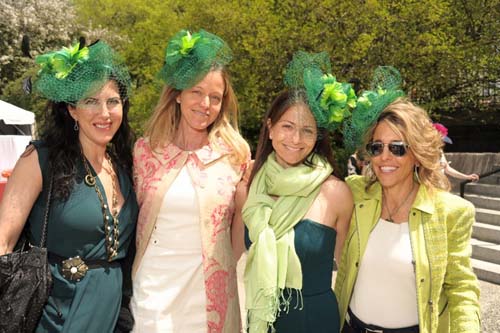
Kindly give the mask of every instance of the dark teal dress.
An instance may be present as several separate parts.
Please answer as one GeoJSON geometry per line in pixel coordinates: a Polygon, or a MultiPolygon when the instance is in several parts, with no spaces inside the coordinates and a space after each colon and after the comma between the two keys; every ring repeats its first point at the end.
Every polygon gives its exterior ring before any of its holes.
{"type": "MultiPolygon", "coordinates": [[[[53,286],[36,332],[113,332],[119,315],[122,295],[122,269],[120,265],[104,268],[89,269],[85,277],[78,282],[66,280],[59,271],[60,262],[51,262],[51,269],[53,277],[53,286]]],[[[107,259],[103,218],[100,202],[94,188],[88,186],[83,182],[84,170],[83,163],[80,163],[77,180],[67,201],[52,200],[48,226],[47,248],[49,252],[65,258],[79,256],[84,259],[107,259]]],[[[122,170],[118,170],[119,183],[125,202],[119,213],[119,250],[116,260],[123,261],[135,233],[135,227],[138,211],[138,206],[131,181],[122,170]]],[[[49,180],[48,167],[48,150],[39,142],[35,142],[43,178],[43,191],[36,201],[28,218],[29,236],[32,242],[39,244],[49,180]]],[[[98,177],[97,182],[106,202],[105,192],[98,177]]]]}
{"type": "MultiPolygon", "coordinates": [[[[336,236],[336,231],[329,227],[305,218],[294,227],[295,235],[295,249],[302,265],[303,283],[302,293],[303,299],[303,306],[300,310],[300,302],[296,292],[292,292],[289,312],[281,312],[274,324],[277,333],[338,333],[340,328],[339,311],[336,297],[332,290],[333,259],[336,236]]],[[[248,248],[251,244],[246,230],[245,241],[248,248]]]]}

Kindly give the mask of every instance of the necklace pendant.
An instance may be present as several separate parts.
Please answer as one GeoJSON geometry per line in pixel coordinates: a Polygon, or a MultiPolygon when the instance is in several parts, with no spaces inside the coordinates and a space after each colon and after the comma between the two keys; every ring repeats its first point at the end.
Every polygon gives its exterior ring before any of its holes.
{"type": "Polygon", "coordinates": [[[86,185],[91,187],[95,186],[96,182],[95,177],[94,178],[91,174],[87,174],[84,179],[84,180],[86,184],[86,185]]]}
{"type": "Polygon", "coordinates": [[[103,165],[103,169],[111,176],[113,191],[111,213],[112,211],[111,217],[113,220],[113,231],[109,223],[110,218],[107,213],[108,206],[105,202],[102,194],[98,186],[96,186],[96,178],[92,175],[86,159],[80,146],[80,150],[83,164],[87,173],[84,178],[85,184],[90,187],[94,187],[95,190],[100,203],[103,216],[106,250],[108,257],[108,261],[110,261],[118,255],[118,249],[119,243],[118,239],[119,233],[119,224],[116,207],[118,202],[117,195],[117,188],[115,180],[116,175],[114,172],[110,156],[106,153],[106,158],[112,170],[107,170],[103,165]]]}
{"type": "Polygon", "coordinates": [[[116,250],[110,249],[108,252],[108,262],[111,262],[118,254],[116,250]]]}

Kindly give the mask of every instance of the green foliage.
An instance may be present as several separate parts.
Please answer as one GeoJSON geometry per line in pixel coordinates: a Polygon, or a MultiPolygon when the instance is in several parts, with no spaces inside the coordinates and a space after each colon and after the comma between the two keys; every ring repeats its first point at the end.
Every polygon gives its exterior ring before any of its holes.
{"type": "Polygon", "coordinates": [[[283,72],[293,53],[298,50],[313,52],[327,51],[331,57],[333,74],[342,82],[357,77],[361,82],[361,88],[369,88],[373,68],[379,65],[391,65],[399,69],[405,81],[405,89],[411,97],[434,113],[463,107],[491,113],[492,96],[485,96],[485,86],[498,94],[500,71],[500,0],[354,0],[333,2],[329,0],[192,0],[188,1],[172,0],[126,0],[79,0],[74,2],[78,13],[75,19],[79,24],[95,31],[107,31],[100,36],[123,54],[131,71],[135,90],[132,97],[131,121],[133,127],[140,133],[155,105],[161,90],[161,83],[155,78],[162,65],[166,41],[182,28],[197,30],[202,28],[223,38],[233,49],[234,59],[230,66],[233,82],[240,104],[240,123],[243,134],[255,148],[263,114],[283,86],[283,72]]]}
{"type": "Polygon", "coordinates": [[[68,2],[48,0],[41,3],[35,0],[25,0],[21,1],[11,0],[2,0],[0,4],[0,48],[0,95],[8,83],[20,77],[27,67],[34,63],[27,54],[23,54],[22,50],[23,36],[29,40],[30,52],[31,57],[47,51],[52,47],[59,47],[71,41],[75,36],[78,28],[74,28],[70,26],[75,14],[68,2]]]}

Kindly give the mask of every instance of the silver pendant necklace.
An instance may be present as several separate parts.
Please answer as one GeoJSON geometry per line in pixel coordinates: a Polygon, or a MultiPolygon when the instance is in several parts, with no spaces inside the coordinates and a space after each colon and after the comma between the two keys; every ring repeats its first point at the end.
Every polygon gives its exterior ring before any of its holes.
{"type": "Polygon", "coordinates": [[[385,200],[386,205],[385,206],[386,209],[388,214],[388,218],[387,221],[393,223],[394,223],[392,216],[394,216],[398,213],[402,206],[404,206],[410,197],[415,187],[415,184],[414,181],[411,189],[406,197],[396,208],[393,212],[390,211],[389,206],[387,202],[387,200],[385,200]]]}

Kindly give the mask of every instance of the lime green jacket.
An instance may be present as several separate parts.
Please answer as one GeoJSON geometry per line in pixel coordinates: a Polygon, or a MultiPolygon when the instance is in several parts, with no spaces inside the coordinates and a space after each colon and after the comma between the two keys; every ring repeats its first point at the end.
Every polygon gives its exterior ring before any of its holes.
{"type": "MultiPolygon", "coordinates": [[[[470,240],[475,214],[474,206],[470,202],[444,191],[436,190],[432,194],[421,185],[409,214],[409,226],[412,251],[415,262],[415,274],[416,280],[419,324],[421,333],[446,332],[480,332],[479,284],[470,263],[471,249],[470,240]]],[[[381,187],[379,183],[372,185],[367,193],[365,189],[366,182],[364,176],[351,176],[346,180],[353,193],[355,205],[350,227],[344,246],[335,284],[335,292],[339,303],[340,319],[345,317],[351,298],[359,267],[371,232],[376,225],[381,214],[381,187]]],[[[397,313],[387,315],[397,316],[397,313]]]]}

